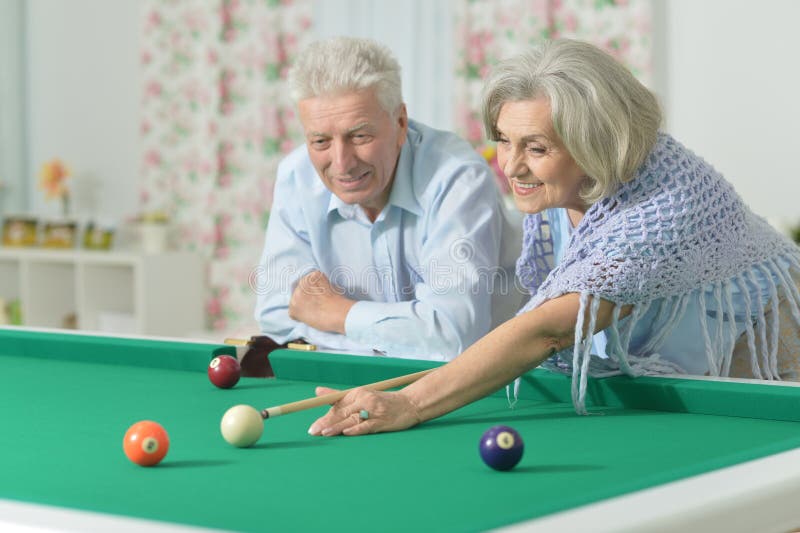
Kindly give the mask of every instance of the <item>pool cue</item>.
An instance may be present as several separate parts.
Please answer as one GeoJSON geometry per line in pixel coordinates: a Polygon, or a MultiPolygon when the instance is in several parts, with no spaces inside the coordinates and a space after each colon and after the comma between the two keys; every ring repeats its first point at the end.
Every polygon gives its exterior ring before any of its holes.
{"type": "MultiPolygon", "coordinates": [[[[249,346],[253,345],[258,336],[253,336],[250,340],[238,338],[224,338],[224,344],[235,346],[249,346]]],[[[317,351],[317,345],[301,342],[289,342],[286,346],[288,349],[306,351],[317,351]]]]}
{"type": "Polygon", "coordinates": [[[340,400],[348,393],[358,388],[365,388],[369,390],[380,391],[411,384],[430,372],[435,369],[430,369],[424,371],[413,373],[357,387],[342,391],[335,392],[264,409],[260,413],[264,420],[291,413],[334,403],[340,400]]]}
{"type": "Polygon", "coordinates": [[[224,344],[226,345],[239,346],[245,346],[249,345],[251,341],[245,339],[233,338],[225,338],[224,340],[224,344]]]}

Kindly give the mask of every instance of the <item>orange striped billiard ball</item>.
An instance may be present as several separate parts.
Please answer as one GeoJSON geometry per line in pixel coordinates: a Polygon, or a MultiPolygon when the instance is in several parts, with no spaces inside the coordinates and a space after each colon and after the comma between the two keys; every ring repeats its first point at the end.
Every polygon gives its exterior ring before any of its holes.
{"type": "Polygon", "coordinates": [[[126,455],[132,462],[142,466],[152,466],[157,464],[163,459],[167,452],[169,447],[169,440],[166,430],[159,424],[152,421],[145,420],[133,424],[126,432],[123,443],[123,448],[126,455]]]}

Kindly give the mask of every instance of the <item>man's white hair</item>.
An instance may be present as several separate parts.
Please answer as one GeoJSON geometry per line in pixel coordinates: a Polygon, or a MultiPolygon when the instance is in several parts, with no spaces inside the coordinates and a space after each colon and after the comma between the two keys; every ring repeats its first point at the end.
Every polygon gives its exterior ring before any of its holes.
{"type": "Polygon", "coordinates": [[[403,103],[400,65],[387,47],[373,40],[348,37],[335,37],[313,43],[299,54],[288,74],[288,84],[291,98],[296,102],[308,98],[333,95],[368,89],[373,89],[382,107],[393,117],[403,103]]]}

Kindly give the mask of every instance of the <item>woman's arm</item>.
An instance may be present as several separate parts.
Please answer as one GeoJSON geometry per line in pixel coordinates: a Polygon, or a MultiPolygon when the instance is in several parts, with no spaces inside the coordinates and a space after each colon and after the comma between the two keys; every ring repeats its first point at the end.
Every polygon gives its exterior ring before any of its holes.
{"type": "MultiPolygon", "coordinates": [[[[316,421],[309,429],[309,434],[329,436],[340,434],[355,435],[404,429],[447,413],[491,393],[536,366],[556,352],[574,344],[574,330],[580,305],[578,293],[571,293],[549,301],[501,325],[477,342],[455,359],[399,392],[379,392],[357,389],[335,404],[327,414],[316,421]],[[363,409],[369,412],[369,420],[361,420],[357,414],[363,409]]],[[[596,325],[596,331],[604,329],[611,323],[614,304],[603,300],[600,305],[596,325]]],[[[325,393],[330,389],[318,388],[318,393],[325,393]]]]}

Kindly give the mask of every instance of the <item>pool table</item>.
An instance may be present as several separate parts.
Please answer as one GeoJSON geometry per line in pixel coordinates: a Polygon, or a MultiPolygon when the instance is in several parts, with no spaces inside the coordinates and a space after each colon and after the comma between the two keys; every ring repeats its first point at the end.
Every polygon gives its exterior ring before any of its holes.
{"type": "Polygon", "coordinates": [[[404,432],[355,437],[313,438],[305,431],[325,409],[319,408],[270,419],[258,444],[242,450],[226,444],[218,431],[222,414],[233,404],[248,404],[260,409],[312,396],[315,384],[349,387],[437,366],[431,362],[280,349],[269,355],[275,378],[244,378],[231,390],[216,389],[206,378],[206,365],[215,354],[237,354],[235,347],[223,344],[0,328],[0,374],[2,381],[0,448],[0,530],[9,525],[77,530],[180,531],[203,528],[243,531],[477,531],[503,529],[510,531],[788,531],[800,525],[800,387],[730,380],[618,377],[590,381],[590,416],[576,416],[569,400],[570,378],[537,369],[523,377],[518,404],[511,408],[503,390],[441,418],[404,432]],[[132,423],[145,419],[159,421],[171,436],[170,450],[162,464],[147,469],[129,462],[122,451],[123,434],[132,423]],[[478,442],[482,432],[496,423],[514,426],[526,442],[521,464],[509,472],[492,471],[479,459],[478,442]]]}

